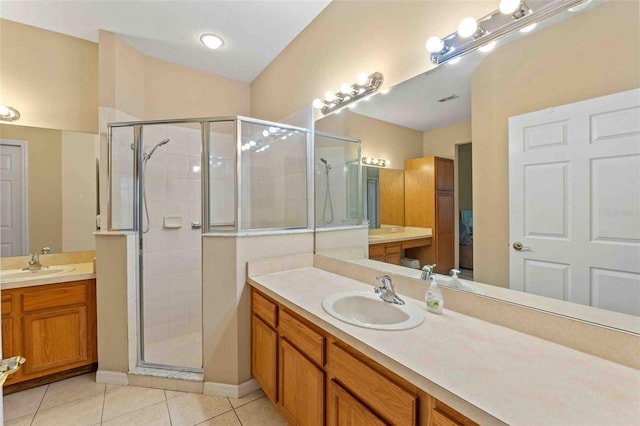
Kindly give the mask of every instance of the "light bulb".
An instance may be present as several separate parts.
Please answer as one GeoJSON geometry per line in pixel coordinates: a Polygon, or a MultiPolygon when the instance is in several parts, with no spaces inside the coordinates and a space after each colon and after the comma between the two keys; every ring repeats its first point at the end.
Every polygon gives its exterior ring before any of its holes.
{"type": "Polygon", "coordinates": [[[477,32],[478,26],[477,21],[473,18],[469,17],[462,20],[459,25],[457,31],[460,37],[465,38],[470,37],[477,32]]]}
{"type": "Polygon", "coordinates": [[[478,50],[485,53],[490,52],[496,46],[496,42],[495,40],[480,47],[478,50]]]}
{"type": "Polygon", "coordinates": [[[273,127],[269,127],[268,130],[269,133],[273,133],[272,134],[277,132],[278,130],[277,128],[273,127]]]}
{"type": "Polygon", "coordinates": [[[269,134],[268,130],[264,130],[262,133],[264,137],[268,137],[269,135],[269,134]]]}
{"type": "Polygon", "coordinates": [[[521,0],[501,0],[499,8],[500,8],[500,12],[504,14],[512,14],[518,10],[521,4],[521,0]]]}
{"type": "Polygon", "coordinates": [[[251,140],[249,141],[249,145],[250,147],[254,147],[258,144],[255,141],[251,140]]]}
{"type": "Polygon", "coordinates": [[[433,36],[428,39],[426,43],[426,50],[431,53],[437,53],[442,51],[445,45],[443,40],[436,36],[433,36]]]}
{"type": "Polygon", "coordinates": [[[337,99],[335,93],[329,90],[325,94],[325,100],[328,102],[332,102],[337,99]]]}
{"type": "Polygon", "coordinates": [[[356,83],[361,86],[366,84],[367,83],[369,79],[367,75],[364,73],[359,73],[356,79],[356,83]]]}
{"type": "Polygon", "coordinates": [[[317,98],[315,99],[314,99],[312,104],[313,106],[313,107],[318,109],[323,107],[324,106],[324,102],[321,100],[317,98]]]}
{"type": "Polygon", "coordinates": [[[224,45],[224,41],[220,36],[213,34],[203,34],[200,38],[201,42],[207,47],[214,50],[219,48],[223,46],[224,45]]]}
{"type": "Polygon", "coordinates": [[[352,86],[347,83],[343,83],[340,87],[340,91],[341,93],[346,95],[351,93],[352,91],[352,86]]]}
{"type": "Polygon", "coordinates": [[[520,32],[525,33],[527,33],[533,30],[537,25],[537,23],[534,23],[532,24],[521,29],[520,28],[520,32]]]}

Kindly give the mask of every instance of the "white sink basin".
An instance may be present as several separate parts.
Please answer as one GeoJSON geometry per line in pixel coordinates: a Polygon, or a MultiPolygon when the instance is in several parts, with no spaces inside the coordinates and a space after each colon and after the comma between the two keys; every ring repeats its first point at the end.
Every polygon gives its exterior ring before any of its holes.
{"type": "Polygon", "coordinates": [[[421,324],[424,319],[424,313],[414,305],[408,302],[403,305],[399,305],[382,301],[378,294],[372,292],[352,291],[348,291],[332,294],[323,300],[322,305],[327,313],[340,320],[360,327],[384,330],[403,330],[413,328],[421,324]]]}
{"type": "Polygon", "coordinates": [[[4,282],[13,281],[26,280],[38,278],[72,271],[75,268],[55,267],[51,267],[47,269],[33,270],[34,271],[17,269],[2,271],[0,271],[0,280],[4,282]]]}

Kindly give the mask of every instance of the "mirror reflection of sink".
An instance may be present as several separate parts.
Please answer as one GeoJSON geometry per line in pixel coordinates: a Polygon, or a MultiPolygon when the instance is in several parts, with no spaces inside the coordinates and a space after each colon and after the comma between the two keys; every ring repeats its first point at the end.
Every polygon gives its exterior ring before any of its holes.
{"type": "Polygon", "coordinates": [[[378,294],[372,292],[354,291],[347,291],[333,294],[324,299],[322,303],[324,310],[332,316],[340,320],[360,327],[384,330],[403,330],[413,328],[421,324],[424,319],[424,313],[414,305],[408,302],[404,305],[398,305],[382,301],[378,294]]]}
{"type": "Polygon", "coordinates": [[[45,276],[53,275],[65,272],[70,272],[75,268],[55,267],[51,267],[47,269],[35,270],[24,270],[18,269],[3,271],[0,272],[0,281],[19,280],[24,280],[37,278],[45,276]]]}

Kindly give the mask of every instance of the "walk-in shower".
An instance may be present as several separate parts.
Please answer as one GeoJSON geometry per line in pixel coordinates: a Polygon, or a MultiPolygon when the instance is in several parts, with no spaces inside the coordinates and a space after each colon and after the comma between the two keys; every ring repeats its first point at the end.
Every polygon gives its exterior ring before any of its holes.
{"type": "Polygon", "coordinates": [[[360,141],[358,140],[316,131],[314,135],[314,155],[317,160],[315,170],[315,187],[316,227],[336,227],[359,224],[361,220],[361,188],[360,141]]]}
{"type": "Polygon", "coordinates": [[[308,194],[311,189],[309,131],[300,128],[241,117],[210,118],[114,123],[109,124],[109,204],[108,229],[138,231],[138,311],[137,316],[138,366],[176,369],[195,372],[202,371],[202,233],[228,235],[310,227],[308,194]]]}

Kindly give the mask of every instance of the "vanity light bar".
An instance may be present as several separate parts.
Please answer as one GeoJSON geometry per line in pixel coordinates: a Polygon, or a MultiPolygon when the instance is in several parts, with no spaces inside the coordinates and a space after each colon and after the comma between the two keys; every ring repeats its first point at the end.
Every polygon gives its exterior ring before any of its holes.
{"type": "Polygon", "coordinates": [[[427,40],[426,48],[430,53],[430,61],[435,64],[441,64],[466,54],[543,20],[559,14],[579,5],[588,3],[592,0],[535,0],[535,10],[530,8],[524,1],[516,2],[512,0],[502,0],[501,8],[509,13],[503,13],[500,9],[478,20],[472,25],[473,18],[465,18],[461,23],[459,30],[441,39],[435,35],[427,40]],[[515,4],[515,7],[504,8],[503,3],[515,4]]]}
{"type": "Polygon", "coordinates": [[[356,82],[350,85],[347,82],[342,84],[338,92],[328,91],[325,94],[324,100],[316,98],[313,102],[313,106],[320,109],[323,114],[327,114],[368,96],[377,91],[382,84],[384,79],[383,75],[379,72],[375,72],[367,76],[364,72],[357,76],[356,82]]]}
{"type": "Polygon", "coordinates": [[[19,119],[20,115],[19,111],[12,107],[8,106],[0,105],[0,120],[5,121],[15,121],[19,119]]]}
{"type": "Polygon", "coordinates": [[[390,163],[390,161],[383,159],[379,159],[368,157],[362,157],[362,164],[368,166],[387,167],[390,163]]]}

